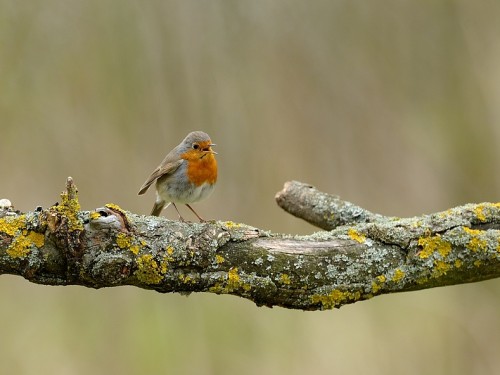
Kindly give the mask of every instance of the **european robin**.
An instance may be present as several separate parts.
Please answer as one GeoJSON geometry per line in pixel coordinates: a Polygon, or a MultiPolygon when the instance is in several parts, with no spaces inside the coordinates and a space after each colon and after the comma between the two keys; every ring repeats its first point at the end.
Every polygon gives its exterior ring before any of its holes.
{"type": "Polygon", "coordinates": [[[159,216],[162,210],[172,203],[179,216],[179,220],[184,221],[175,203],[183,203],[197,216],[200,222],[204,221],[189,204],[204,199],[209,196],[214,189],[217,179],[217,162],[215,156],[216,152],[212,150],[213,143],[208,135],[201,131],[195,131],[188,134],[182,142],[171,151],[167,155],[162,162],[152,173],[140,189],[138,195],[143,195],[154,182],[156,186],[156,200],[150,215],[159,216]]]}

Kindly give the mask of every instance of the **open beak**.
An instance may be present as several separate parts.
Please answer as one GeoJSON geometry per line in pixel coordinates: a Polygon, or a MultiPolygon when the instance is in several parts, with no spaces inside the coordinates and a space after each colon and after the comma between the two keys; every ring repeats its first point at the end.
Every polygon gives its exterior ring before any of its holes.
{"type": "Polygon", "coordinates": [[[216,144],[209,144],[209,146],[207,152],[210,153],[217,155],[218,153],[211,149],[212,146],[216,146],[216,144]]]}
{"type": "Polygon", "coordinates": [[[201,150],[205,153],[203,154],[205,155],[210,153],[211,154],[217,155],[218,153],[211,149],[212,146],[216,146],[216,144],[209,144],[208,147],[207,147],[201,150]]]}

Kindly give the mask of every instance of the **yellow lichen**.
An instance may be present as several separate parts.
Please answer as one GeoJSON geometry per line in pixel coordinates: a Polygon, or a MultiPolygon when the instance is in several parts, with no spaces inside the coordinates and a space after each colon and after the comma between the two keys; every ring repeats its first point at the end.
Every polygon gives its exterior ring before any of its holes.
{"type": "Polygon", "coordinates": [[[188,275],[180,274],[178,277],[180,281],[184,283],[185,284],[195,284],[196,282],[192,277],[188,275]]]}
{"type": "Polygon", "coordinates": [[[168,246],[166,250],[167,253],[170,257],[174,252],[174,248],[172,246],[168,246]]]}
{"type": "Polygon", "coordinates": [[[348,234],[351,239],[360,243],[364,243],[366,239],[366,237],[362,234],[357,231],[357,230],[351,228],[348,230],[348,234]]]}
{"type": "Polygon", "coordinates": [[[237,228],[241,227],[241,224],[232,222],[233,221],[227,221],[224,223],[227,229],[237,228]]]}
{"type": "Polygon", "coordinates": [[[45,238],[44,234],[34,232],[30,232],[27,236],[29,240],[33,242],[33,243],[37,248],[41,248],[44,244],[45,238]]]}
{"type": "Polygon", "coordinates": [[[211,286],[208,290],[209,292],[219,294],[227,293],[227,289],[226,291],[222,285],[221,287],[221,283],[215,283],[215,285],[211,286]]]}
{"type": "Polygon", "coordinates": [[[231,289],[236,289],[239,287],[240,283],[240,278],[238,272],[238,268],[236,267],[234,267],[229,270],[228,275],[227,287],[231,289]]]}
{"type": "Polygon", "coordinates": [[[417,254],[421,259],[425,259],[430,257],[437,250],[443,258],[448,256],[451,251],[451,245],[449,242],[445,241],[439,236],[424,237],[420,237],[418,241],[418,245],[422,247],[422,250],[417,254]]]}
{"type": "Polygon", "coordinates": [[[462,266],[463,262],[459,259],[457,259],[457,261],[456,259],[454,263],[455,267],[456,268],[460,268],[462,266]]]}
{"type": "Polygon", "coordinates": [[[434,268],[432,273],[432,277],[436,278],[446,274],[449,270],[450,270],[451,266],[445,262],[441,260],[436,260],[434,263],[434,268]]]}
{"type": "Polygon", "coordinates": [[[6,251],[9,256],[16,258],[23,258],[29,254],[34,246],[41,248],[44,244],[45,238],[44,234],[26,230],[26,216],[24,215],[13,217],[0,218],[0,231],[10,236],[15,236],[6,251]]]}
{"type": "Polygon", "coordinates": [[[480,230],[472,229],[468,227],[462,227],[464,231],[472,236],[476,236],[481,234],[483,232],[480,230]]]}
{"type": "Polygon", "coordinates": [[[283,273],[283,274],[280,275],[280,283],[288,285],[290,285],[291,281],[291,280],[288,274],[283,273]]]}
{"type": "Polygon", "coordinates": [[[167,270],[168,270],[168,266],[167,266],[168,264],[166,260],[164,260],[164,261],[160,263],[160,270],[163,275],[166,274],[167,270]]]}
{"type": "Polygon", "coordinates": [[[131,246],[132,241],[132,237],[130,236],[125,233],[119,233],[116,237],[116,242],[117,244],[121,249],[128,248],[131,246]]]}
{"type": "Polygon", "coordinates": [[[9,216],[2,218],[0,218],[0,232],[2,232],[10,236],[14,236],[18,230],[20,230],[24,228],[26,224],[26,216],[24,215],[19,215],[21,216],[9,217],[9,216]]]}
{"type": "Polygon", "coordinates": [[[222,256],[218,254],[215,257],[215,262],[218,264],[222,264],[225,260],[226,259],[222,256]]]}
{"type": "Polygon", "coordinates": [[[473,262],[474,266],[478,267],[481,266],[482,263],[481,260],[477,260],[473,262]]]}
{"type": "Polygon", "coordinates": [[[31,251],[31,244],[25,236],[20,236],[16,238],[15,238],[7,250],[7,254],[14,258],[23,258],[28,255],[31,251]]]}
{"type": "Polygon", "coordinates": [[[418,220],[414,222],[410,225],[415,228],[420,228],[422,225],[423,224],[421,220],[418,220]]]}
{"type": "MultiPolygon", "coordinates": [[[[139,254],[141,247],[134,238],[130,235],[126,233],[119,233],[116,237],[116,243],[120,249],[127,249],[131,251],[135,255],[139,254]]],[[[141,245],[142,245],[144,241],[141,241],[141,245]]]]}
{"type": "Polygon", "coordinates": [[[467,227],[463,227],[464,232],[465,232],[471,236],[470,240],[466,246],[470,251],[477,252],[478,250],[485,251],[487,248],[487,242],[484,238],[480,238],[484,233],[483,231],[479,230],[474,230],[467,227]]]}
{"type": "Polygon", "coordinates": [[[123,209],[116,204],[112,203],[107,203],[109,204],[105,204],[105,208],[106,207],[112,210],[117,211],[125,215],[126,213],[123,209]]]}
{"type": "Polygon", "coordinates": [[[373,293],[377,293],[381,288],[381,285],[376,283],[375,281],[372,281],[372,289],[373,293]]]}
{"type": "Polygon", "coordinates": [[[391,279],[394,282],[398,282],[402,280],[405,276],[405,272],[400,269],[396,269],[391,279]]]}
{"type": "Polygon", "coordinates": [[[160,264],[155,260],[151,254],[146,254],[137,258],[137,264],[138,268],[134,273],[137,278],[141,281],[147,284],[158,284],[162,281],[163,277],[167,271],[167,266],[166,262],[161,262],[160,264]]]}
{"type": "Polygon", "coordinates": [[[386,277],[383,275],[378,275],[372,282],[372,289],[373,293],[377,293],[381,288],[382,286],[386,281],[386,277]]]}
{"type": "Polygon", "coordinates": [[[479,250],[483,250],[483,251],[487,249],[487,241],[476,237],[471,239],[467,246],[468,249],[475,252],[479,250]]]}
{"type": "Polygon", "coordinates": [[[82,221],[78,218],[78,214],[81,208],[77,196],[75,192],[75,198],[70,198],[67,192],[62,192],[60,196],[61,198],[61,203],[56,206],[52,206],[50,209],[54,211],[67,218],[68,227],[69,231],[79,231],[83,230],[83,225],[82,221]]]}
{"type": "Polygon", "coordinates": [[[119,233],[116,237],[116,243],[120,249],[129,249],[132,253],[136,255],[140,252],[140,248],[139,244],[137,244],[132,236],[126,233],[119,233]]]}
{"type": "Polygon", "coordinates": [[[234,267],[229,270],[227,275],[227,279],[223,278],[222,277],[222,281],[226,284],[221,283],[217,283],[213,286],[209,288],[209,291],[215,293],[219,294],[230,293],[236,290],[241,289],[245,291],[251,291],[251,285],[246,283],[242,281],[237,267],[234,267]]]}
{"type": "Polygon", "coordinates": [[[101,214],[100,214],[96,211],[91,211],[89,215],[91,221],[92,220],[96,220],[101,218],[101,214]]]}
{"type": "Polygon", "coordinates": [[[475,213],[477,218],[482,222],[485,222],[486,220],[486,216],[484,212],[484,205],[480,204],[482,205],[478,205],[474,210],[474,214],[475,213]]]}
{"type": "Polygon", "coordinates": [[[318,294],[311,296],[312,303],[321,303],[324,309],[331,309],[335,307],[339,306],[346,302],[355,301],[359,300],[361,297],[361,293],[358,291],[354,292],[342,291],[338,289],[335,289],[326,295],[320,295],[318,294]]]}
{"type": "Polygon", "coordinates": [[[131,245],[129,249],[132,253],[136,255],[138,254],[140,250],[140,246],[138,245],[131,245]]]}
{"type": "Polygon", "coordinates": [[[7,250],[6,249],[7,254],[14,258],[23,258],[28,255],[31,251],[33,246],[40,248],[44,245],[45,238],[43,234],[38,233],[24,230],[23,233],[15,238],[7,250]]]}

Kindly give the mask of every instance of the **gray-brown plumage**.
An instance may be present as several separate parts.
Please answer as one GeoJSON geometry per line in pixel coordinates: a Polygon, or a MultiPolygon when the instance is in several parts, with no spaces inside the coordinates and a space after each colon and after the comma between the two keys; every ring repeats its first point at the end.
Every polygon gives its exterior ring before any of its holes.
{"type": "Polygon", "coordinates": [[[171,203],[178,212],[180,220],[184,220],[180,214],[175,203],[184,203],[202,222],[203,220],[189,204],[206,198],[213,191],[217,178],[217,163],[214,155],[217,153],[210,148],[214,146],[206,132],[196,131],[188,134],[184,140],[171,151],[167,155],[162,162],[151,174],[141,187],[138,194],[142,196],[155,182],[157,197],[150,215],[159,216],[162,210],[171,203]]]}

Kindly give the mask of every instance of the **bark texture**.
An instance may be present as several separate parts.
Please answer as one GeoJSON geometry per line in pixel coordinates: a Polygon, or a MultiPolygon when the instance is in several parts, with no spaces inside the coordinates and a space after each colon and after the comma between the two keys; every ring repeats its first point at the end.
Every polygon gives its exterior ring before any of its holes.
{"type": "Polygon", "coordinates": [[[397,218],[378,215],[298,182],[288,182],[276,198],[279,205],[287,211],[327,230],[306,236],[278,235],[239,223],[219,221],[200,223],[186,223],[155,217],[136,215],[112,204],[90,211],[81,211],[74,182],[70,179],[58,205],[25,213],[14,211],[8,200],[1,200],[0,209],[0,274],[20,275],[32,282],[49,285],[80,285],[95,288],[131,285],[160,292],[232,294],[252,300],[258,305],[273,306],[305,310],[329,309],[384,294],[478,281],[500,276],[500,203],[469,204],[438,213],[411,218],[397,218]]]}

